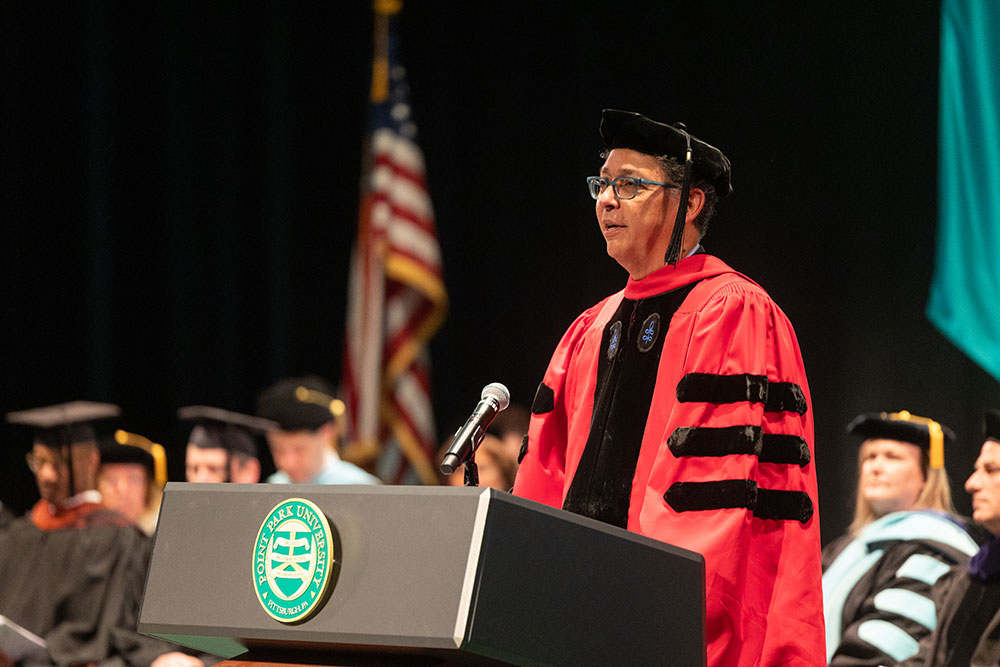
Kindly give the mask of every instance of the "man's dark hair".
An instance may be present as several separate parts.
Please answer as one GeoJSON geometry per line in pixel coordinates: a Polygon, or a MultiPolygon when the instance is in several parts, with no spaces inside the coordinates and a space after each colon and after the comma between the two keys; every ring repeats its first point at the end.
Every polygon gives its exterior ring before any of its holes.
{"type": "MultiPolygon", "coordinates": [[[[699,241],[707,233],[709,222],[714,215],[718,197],[714,186],[706,180],[692,177],[691,188],[696,188],[702,190],[705,196],[705,200],[701,210],[693,222],[699,233],[699,241]]],[[[668,181],[681,185],[684,177],[684,166],[675,158],[663,155],[655,156],[667,175],[668,181]]]]}
{"type": "Polygon", "coordinates": [[[239,451],[231,451],[230,456],[232,460],[236,461],[241,468],[247,465],[248,462],[257,458],[245,452],[239,451]]]}

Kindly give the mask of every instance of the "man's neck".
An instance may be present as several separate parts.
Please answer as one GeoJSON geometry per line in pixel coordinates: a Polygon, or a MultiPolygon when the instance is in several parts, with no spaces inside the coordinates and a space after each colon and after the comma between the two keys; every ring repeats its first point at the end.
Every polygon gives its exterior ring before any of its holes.
{"type": "MultiPolygon", "coordinates": [[[[648,272],[640,276],[630,273],[630,278],[635,281],[638,281],[643,279],[668,265],[665,261],[663,264],[648,272]]],[[[695,245],[686,253],[681,256],[680,259],[686,259],[697,253],[701,249],[700,243],[695,243],[695,245]]]]}
{"type": "Polygon", "coordinates": [[[102,502],[102,497],[99,491],[95,489],[88,489],[68,498],[58,505],[54,505],[51,503],[47,503],[50,513],[55,515],[61,512],[66,511],[87,503],[98,504],[102,502]]]}

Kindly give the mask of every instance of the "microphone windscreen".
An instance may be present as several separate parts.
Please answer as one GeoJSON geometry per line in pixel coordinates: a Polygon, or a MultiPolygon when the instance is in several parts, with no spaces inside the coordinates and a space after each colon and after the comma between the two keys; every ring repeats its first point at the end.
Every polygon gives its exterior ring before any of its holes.
{"type": "Polygon", "coordinates": [[[508,389],[501,383],[496,382],[488,384],[482,391],[481,399],[493,398],[499,405],[499,410],[501,411],[507,408],[510,402],[510,395],[508,389]]]}

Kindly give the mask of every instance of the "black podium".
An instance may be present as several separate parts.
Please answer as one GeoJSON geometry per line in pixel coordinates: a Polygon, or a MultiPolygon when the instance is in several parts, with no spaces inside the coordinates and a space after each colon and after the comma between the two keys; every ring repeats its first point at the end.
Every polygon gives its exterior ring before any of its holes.
{"type": "Polygon", "coordinates": [[[704,561],[701,555],[488,488],[203,484],[170,483],[166,486],[139,622],[139,632],[235,660],[232,664],[270,663],[326,665],[705,665],[704,561]],[[302,531],[319,524],[306,505],[324,514],[332,537],[329,544],[302,531]],[[317,586],[326,574],[325,589],[292,599],[291,587],[317,586]],[[280,614],[304,610],[312,615],[295,622],[277,618],[280,614]],[[314,563],[325,547],[333,556],[327,571],[314,563]]]}

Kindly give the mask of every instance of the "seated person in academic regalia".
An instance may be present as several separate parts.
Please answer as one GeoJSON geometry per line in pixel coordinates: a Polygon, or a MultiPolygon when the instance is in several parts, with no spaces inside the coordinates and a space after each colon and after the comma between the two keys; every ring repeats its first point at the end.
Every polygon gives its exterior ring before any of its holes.
{"type": "Polygon", "coordinates": [[[143,436],[118,429],[112,438],[103,438],[100,445],[101,465],[98,476],[98,487],[104,506],[119,512],[135,524],[148,536],[154,533],[164,486],[167,480],[166,459],[162,445],[150,441],[143,436]]]}
{"type": "Polygon", "coordinates": [[[46,649],[19,660],[23,666],[96,664],[101,665],[202,665],[201,661],[171,652],[171,645],[145,637],[135,631],[149,555],[150,540],[121,514],[104,506],[95,487],[100,460],[93,422],[119,415],[118,406],[81,401],[8,414],[8,421],[36,428],[28,463],[36,477],[41,499],[26,516],[12,521],[0,534],[0,571],[4,575],[0,614],[46,641],[46,649]]]}
{"type": "Polygon", "coordinates": [[[977,532],[955,513],[944,464],[945,446],[954,444],[955,436],[946,425],[902,411],[898,413],[871,413],[858,416],[848,427],[849,432],[862,440],[859,451],[856,514],[848,534],[831,543],[823,551],[823,588],[828,658],[831,665],[890,665],[916,654],[919,641],[933,632],[936,622],[935,610],[951,567],[964,563],[978,550],[977,532]]]}
{"type": "Polygon", "coordinates": [[[277,427],[276,423],[265,419],[212,407],[195,405],[178,409],[178,416],[181,420],[195,423],[188,437],[185,466],[187,482],[224,482],[255,483],[260,481],[261,465],[257,455],[256,438],[277,427]]]}
{"type": "Polygon", "coordinates": [[[266,435],[274,463],[278,470],[266,480],[270,483],[355,484],[380,484],[380,480],[355,464],[341,459],[338,452],[339,430],[335,420],[336,412],[343,412],[344,404],[333,396],[334,390],[323,379],[313,376],[281,380],[262,391],[257,398],[257,416],[278,422],[278,428],[270,431],[266,435]]]}
{"type": "Polygon", "coordinates": [[[908,666],[960,667],[1000,664],[1000,411],[992,410],[985,414],[985,439],[973,472],[964,487],[972,496],[973,520],[988,531],[990,538],[971,559],[967,566],[960,566],[948,586],[938,610],[937,626],[933,634],[921,642],[917,655],[901,664],[908,666]]]}

